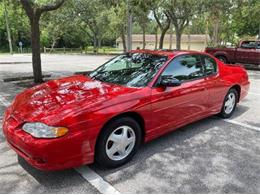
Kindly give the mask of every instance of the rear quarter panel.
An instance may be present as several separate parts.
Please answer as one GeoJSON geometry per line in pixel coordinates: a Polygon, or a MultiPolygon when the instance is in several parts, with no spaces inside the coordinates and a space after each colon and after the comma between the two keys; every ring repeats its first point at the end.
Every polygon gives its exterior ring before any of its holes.
{"type": "Polygon", "coordinates": [[[225,90],[226,94],[228,90],[232,87],[236,85],[240,86],[241,90],[240,97],[239,101],[243,99],[248,93],[250,83],[248,79],[248,75],[246,70],[244,69],[242,65],[236,65],[228,64],[228,65],[221,62],[219,63],[219,67],[221,79],[223,79],[226,87],[225,86],[225,90]]]}

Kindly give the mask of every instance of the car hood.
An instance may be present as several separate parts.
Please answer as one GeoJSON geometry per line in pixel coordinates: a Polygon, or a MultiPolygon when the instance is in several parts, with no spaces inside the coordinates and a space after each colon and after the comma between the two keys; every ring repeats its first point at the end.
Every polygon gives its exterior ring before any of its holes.
{"type": "Polygon", "coordinates": [[[77,75],[75,76],[67,77],[60,79],[50,81],[26,90],[18,95],[16,97],[11,107],[13,115],[20,120],[28,122],[41,121],[50,124],[55,124],[57,120],[60,120],[66,116],[69,116],[73,112],[81,113],[84,108],[84,111],[89,110],[94,107],[99,109],[103,106],[109,106],[109,104],[118,103],[118,99],[122,101],[127,101],[131,97],[130,94],[138,90],[138,88],[131,88],[92,80],[88,77],[81,75],[77,75]],[[121,98],[116,98],[120,96],[121,98]]]}

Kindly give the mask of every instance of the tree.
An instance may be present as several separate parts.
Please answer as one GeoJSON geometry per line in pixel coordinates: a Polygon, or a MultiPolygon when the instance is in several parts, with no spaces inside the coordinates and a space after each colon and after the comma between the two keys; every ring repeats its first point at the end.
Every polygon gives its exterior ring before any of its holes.
{"type": "Polygon", "coordinates": [[[132,7],[131,5],[134,15],[134,19],[136,19],[136,20],[140,26],[142,30],[143,38],[143,49],[145,49],[146,43],[145,37],[146,31],[147,25],[148,27],[149,21],[148,14],[149,14],[152,2],[149,0],[144,1],[142,0],[132,0],[132,7]]]}
{"type": "Polygon", "coordinates": [[[174,25],[176,37],[176,49],[180,50],[181,48],[181,36],[184,30],[189,24],[189,23],[193,16],[197,14],[199,11],[199,6],[200,2],[195,0],[170,0],[165,3],[166,14],[167,13],[171,19],[173,25],[174,25]]]}
{"type": "Polygon", "coordinates": [[[122,41],[124,53],[125,52],[127,51],[126,37],[127,19],[127,7],[126,0],[104,0],[102,1],[109,11],[109,18],[110,24],[109,22],[110,29],[114,29],[115,31],[116,39],[119,35],[120,36],[122,41]]]}
{"type": "Polygon", "coordinates": [[[238,36],[260,36],[260,1],[258,0],[251,0],[245,1],[237,0],[237,4],[235,8],[231,11],[233,11],[233,23],[232,23],[234,31],[236,32],[238,36]]]}
{"type": "Polygon", "coordinates": [[[210,34],[212,38],[212,45],[215,46],[219,45],[223,41],[220,39],[223,39],[230,38],[232,33],[234,34],[234,32],[229,32],[233,30],[231,24],[232,18],[231,13],[232,15],[232,10],[231,12],[232,7],[236,6],[236,1],[218,0],[214,0],[212,3],[212,0],[206,0],[203,4],[204,13],[205,19],[209,24],[210,30],[210,34]]]}
{"type": "Polygon", "coordinates": [[[10,37],[12,41],[13,52],[14,51],[15,52],[17,46],[19,41],[22,41],[24,46],[27,47],[29,46],[30,38],[28,35],[29,33],[29,25],[27,17],[23,10],[19,1],[13,1],[7,0],[3,1],[0,0],[0,50],[5,51],[9,50],[10,52],[10,47],[8,39],[8,36],[6,28],[6,23],[5,6],[8,12],[8,20],[10,31],[10,37]],[[6,3],[6,5],[3,4],[6,3]]]}
{"type": "Polygon", "coordinates": [[[74,1],[75,7],[75,17],[79,17],[81,21],[85,23],[85,24],[90,30],[91,33],[86,32],[89,36],[93,38],[94,51],[97,51],[97,48],[100,48],[104,33],[106,29],[106,26],[108,22],[108,20],[105,6],[104,5],[101,0],[95,0],[97,1],[89,0],[76,0],[74,1]]]}
{"type": "Polygon", "coordinates": [[[51,52],[52,52],[55,46],[56,47],[69,47],[73,46],[76,47],[80,47],[84,46],[85,41],[84,40],[86,37],[81,28],[77,28],[82,26],[78,20],[79,19],[75,17],[73,5],[73,1],[67,1],[66,4],[59,9],[59,11],[50,14],[49,12],[44,14],[41,20],[41,45],[47,47],[51,47],[50,53],[51,52]],[[76,38],[77,41],[76,46],[74,43],[76,38]],[[69,43],[67,43],[67,39],[68,37],[69,43]]]}
{"type": "Polygon", "coordinates": [[[4,16],[5,14],[6,28],[8,37],[9,47],[10,54],[13,54],[12,42],[10,29],[9,24],[9,20],[8,13],[6,5],[6,1],[4,1],[4,11],[5,9],[4,13],[5,12],[4,16]]]}
{"type": "Polygon", "coordinates": [[[29,19],[31,28],[31,39],[32,55],[33,73],[34,77],[34,81],[35,83],[39,83],[43,82],[42,75],[41,63],[40,40],[40,27],[39,22],[42,14],[46,12],[55,10],[62,6],[65,1],[65,0],[50,1],[44,0],[40,1],[28,0],[20,0],[21,4],[27,15],[29,19]]]}
{"type": "Polygon", "coordinates": [[[154,8],[152,8],[153,15],[161,32],[159,43],[159,49],[163,49],[163,47],[164,39],[165,35],[170,27],[171,21],[169,16],[167,12],[160,6],[163,2],[164,1],[158,1],[153,5],[155,5],[154,8]]]}

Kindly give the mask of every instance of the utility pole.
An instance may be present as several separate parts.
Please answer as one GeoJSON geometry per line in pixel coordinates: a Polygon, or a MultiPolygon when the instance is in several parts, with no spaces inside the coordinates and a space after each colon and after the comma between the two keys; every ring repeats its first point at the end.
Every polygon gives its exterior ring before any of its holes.
{"type": "Polygon", "coordinates": [[[127,24],[127,51],[133,50],[132,49],[132,14],[130,6],[130,2],[129,1],[131,0],[127,0],[127,21],[128,19],[127,24]]]}
{"type": "Polygon", "coordinates": [[[10,30],[9,23],[8,14],[6,6],[6,1],[4,0],[4,10],[5,14],[6,26],[7,33],[9,45],[9,48],[10,54],[14,54],[13,53],[12,43],[10,30]]]}

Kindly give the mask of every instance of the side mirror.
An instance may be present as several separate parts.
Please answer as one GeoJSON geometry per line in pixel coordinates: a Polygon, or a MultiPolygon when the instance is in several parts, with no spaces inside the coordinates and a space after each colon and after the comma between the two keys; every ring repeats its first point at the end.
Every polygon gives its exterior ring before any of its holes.
{"type": "Polygon", "coordinates": [[[166,75],[161,77],[160,86],[170,87],[179,86],[181,85],[181,81],[177,79],[170,75],[166,75]]]}

